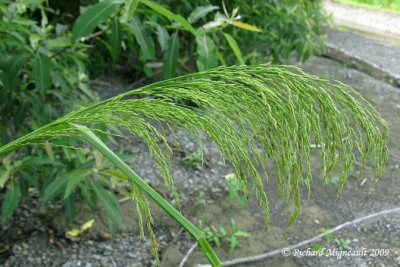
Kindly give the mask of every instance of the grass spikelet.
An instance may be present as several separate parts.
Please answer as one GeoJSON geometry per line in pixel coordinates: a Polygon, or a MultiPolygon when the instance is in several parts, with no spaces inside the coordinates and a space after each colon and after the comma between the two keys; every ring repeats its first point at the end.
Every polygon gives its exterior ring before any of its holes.
{"type": "MultiPolygon", "coordinates": [[[[218,145],[223,156],[232,166],[245,187],[252,181],[255,192],[266,212],[266,223],[269,223],[268,198],[264,189],[264,179],[268,179],[267,160],[274,164],[278,185],[277,189],[281,196],[293,199],[296,208],[289,220],[289,226],[294,222],[300,211],[300,187],[304,186],[310,193],[312,181],[310,156],[313,150],[309,148],[312,143],[320,147],[322,167],[321,171],[324,177],[335,167],[340,166],[342,171],[338,194],[342,189],[356,157],[355,153],[360,155],[364,163],[368,158],[378,175],[383,171],[387,155],[386,139],[387,135],[387,124],[369,103],[348,86],[337,82],[332,82],[304,73],[299,69],[286,66],[258,65],[256,66],[244,66],[222,67],[155,83],[117,96],[78,111],[73,112],[43,127],[0,148],[0,153],[44,140],[77,135],[76,129],[69,127],[69,123],[79,123],[89,127],[100,122],[114,125],[125,129],[144,140],[157,161],[168,189],[174,192],[174,186],[169,160],[171,152],[163,129],[158,129],[150,122],[158,122],[166,128],[178,128],[196,136],[203,132],[218,145]],[[164,149],[160,149],[160,143],[164,144],[164,149]]],[[[155,241],[151,229],[152,220],[146,198],[138,189],[134,188],[135,200],[138,204],[137,209],[146,222],[153,244],[155,241]]]]}

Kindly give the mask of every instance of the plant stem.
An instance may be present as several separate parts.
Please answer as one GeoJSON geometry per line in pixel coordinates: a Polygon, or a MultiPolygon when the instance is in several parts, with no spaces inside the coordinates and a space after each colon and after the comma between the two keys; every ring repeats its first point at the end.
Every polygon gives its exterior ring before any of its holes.
{"type": "Polygon", "coordinates": [[[85,126],[69,123],[70,126],[80,131],[80,135],[79,137],[97,149],[127,176],[130,181],[136,184],[139,188],[143,190],[171,217],[195,238],[201,249],[206,256],[208,260],[213,266],[218,267],[222,265],[218,257],[207,241],[203,233],[159,194],[150,186],[136,173],[112,151],[92,132],[85,126]]]}

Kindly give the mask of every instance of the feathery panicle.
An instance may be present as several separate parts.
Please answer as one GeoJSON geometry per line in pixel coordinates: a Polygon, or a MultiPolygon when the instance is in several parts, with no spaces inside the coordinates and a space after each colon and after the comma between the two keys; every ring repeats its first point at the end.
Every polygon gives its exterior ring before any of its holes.
{"type": "MultiPolygon", "coordinates": [[[[219,147],[221,152],[233,167],[240,178],[244,188],[251,177],[255,192],[265,210],[267,225],[269,220],[268,205],[268,198],[265,192],[263,178],[268,179],[267,161],[274,163],[280,196],[292,198],[295,204],[295,211],[289,220],[289,226],[293,223],[300,211],[300,186],[305,186],[309,191],[312,182],[310,160],[311,149],[310,144],[315,143],[321,150],[322,171],[324,178],[329,171],[338,166],[342,167],[341,182],[338,189],[339,194],[355,159],[355,152],[360,153],[363,162],[369,158],[378,175],[383,171],[387,154],[386,142],[387,126],[372,106],[348,86],[337,82],[331,82],[303,73],[300,69],[286,66],[260,65],[256,66],[244,66],[222,67],[155,83],[117,96],[97,104],[69,114],[46,126],[1,148],[0,152],[47,139],[78,135],[76,130],[68,126],[72,122],[88,125],[101,122],[121,127],[138,136],[144,140],[160,166],[167,188],[174,192],[174,184],[169,163],[170,151],[164,131],[154,127],[151,121],[161,122],[164,127],[174,127],[183,129],[197,137],[203,131],[219,147]],[[165,149],[160,149],[160,143],[164,144],[165,149]],[[195,105],[184,105],[189,102],[195,105]]],[[[152,221],[146,197],[139,189],[132,185],[140,221],[143,215],[154,242],[151,226],[152,221]]]]}

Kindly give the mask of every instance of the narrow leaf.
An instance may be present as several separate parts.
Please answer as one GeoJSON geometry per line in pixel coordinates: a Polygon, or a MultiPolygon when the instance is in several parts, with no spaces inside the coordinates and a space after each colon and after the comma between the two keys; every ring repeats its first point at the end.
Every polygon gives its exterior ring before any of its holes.
{"type": "Polygon", "coordinates": [[[219,7],[217,6],[210,5],[206,6],[199,6],[192,12],[191,13],[188,18],[188,22],[193,23],[197,22],[200,19],[206,16],[211,11],[219,9],[219,7]]]}
{"type": "Polygon", "coordinates": [[[17,207],[21,197],[21,191],[18,183],[14,180],[12,185],[10,189],[7,192],[4,198],[2,207],[2,211],[1,216],[3,221],[7,219],[17,207]]]}
{"type": "Polygon", "coordinates": [[[50,143],[47,139],[44,144],[45,149],[46,153],[52,162],[53,161],[55,160],[54,152],[50,143]]]}
{"type": "Polygon", "coordinates": [[[163,67],[163,75],[164,79],[168,79],[176,76],[176,70],[178,61],[179,53],[179,38],[177,32],[173,34],[169,40],[167,49],[164,54],[163,67]]]}
{"type": "Polygon", "coordinates": [[[162,26],[155,22],[147,22],[145,23],[155,27],[158,41],[162,50],[163,51],[165,51],[167,49],[168,43],[170,37],[168,31],[162,26]]]}
{"type": "Polygon", "coordinates": [[[105,21],[113,14],[114,14],[122,3],[122,1],[112,0],[105,0],[90,7],[81,15],[79,16],[74,25],[72,31],[72,42],[74,42],[78,39],[92,33],[95,28],[101,23],[105,21]]]}
{"type": "Polygon", "coordinates": [[[39,188],[39,179],[36,179],[36,177],[32,176],[32,173],[28,171],[21,171],[19,172],[23,181],[24,180],[25,180],[29,186],[39,188]]]}
{"type": "Polygon", "coordinates": [[[47,188],[46,188],[43,195],[41,199],[42,202],[45,202],[60,193],[60,192],[66,184],[68,180],[66,176],[55,179],[47,188]]]}
{"type": "Polygon", "coordinates": [[[231,235],[230,250],[229,249],[230,253],[233,253],[238,244],[238,241],[236,236],[234,234],[232,237],[231,235]]]}
{"type": "Polygon", "coordinates": [[[51,85],[52,81],[50,73],[50,59],[46,56],[40,53],[38,53],[33,60],[32,65],[33,75],[35,79],[35,84],[37,89],[42,97],[44,97],[45,96],[47,91],[51,85]]]}
{"type": "Polygon", "coordinates": [[[241,51],[235,39],[230,35],[226,33],[224,33],[224,35],[227,41],[234,53],[241,65],[243,65],[245,64],[243,59],[242,56],[241,51]]]}
{"type": "Polygon", "coordinates": [[[133,32],[135,36],[136,40],[140,47],[145,60],[151,60],[155,59],[155,49],[154,44],[152,39],[145,31],[138,18],[134,17],[129,23],[130,28],[133,32]]]}
{"type": "Polygon", "coordinates": [[[103,173],[119,179],[123,181],[127,182],[129,181],[124,173],[123,174],[120,170],[114,169],[108,169],[102,172],[103,173]]]}
{"type": "Polygon", "coordinates": [[[227,66],[226,62],[223,55],[220,51],[221,50],[217,49],[217,57],[221,64],[221,65],[226,66],[227,66]]]}
{"type": "Polygon", "coordinates": [[[17,78],[23,65],[24,65],[29,57],[26,55],[18,55],[10,58],[4,65],[3,70],[2,81],[3,85],[7,92],[8,91],[12,91],[17,90],[17,78]]]}
{"type": "Polygon", "coordinates": [[[216,49],[215,45],[212,39],[206,35],[205,34],[196,38],[197,48],[197,64],[199,71],[203,71],[212,68],[216,67],[218,65],[218,61],[216,49]]]}
{"type": "Polygon", "coordinates": [[[114,63],[116,62],[120,54],[122,41],[122,33],[121,26],[118,20],[116,19],[114,19],[112,23],[111,29],[111,33],[109,41],[111,50],[111,55],[114,63]]]}
{"type": "Polygon", "coordinates": [[[8,180],[9,180],[11,172],[8,170],[4,170],[4,171],[3,173],[0,169],[0,189],[2,189],[8,180]]]}
{"type": "Polygon", "coordinates": [[[245,23],[238,21],[232,21],[229,23],[239,28],[240,28],[250,31],[261,32],[263,31],[259,28],[258,28],[255,26],[245,23]]]}
{"type": "Polygon", "coordinates": [[[159,43],[163,51],[165,51],[166,50],[168,45],[168,41],[170,37],[168,31],[163,27],[157,24],[156,28],[157,32],[157,35],[159,43]]]}
{"type": "Polygon", "coordinates": [[[69,223],[72,223],[75,213],[75,205],[73,196],[69,196],[68,198],[64,199],[64,207],[65,213],[67,217],[69,223]]]}
{"type": "Polygon", "coordinates": [[[249,234],[248,232],[239,230],[240,231],[236,231],[234,235],[240,237],[248,237],[250,236],[250,232],[249,234]]]}
{"type": "Polygon", "coordinates": [[[217,28],[223,25],[226,21],[220,20],[216,20],[218,21],[213,21],[209,22],[202,26],[202,28],[203,28],[207,31],[209,31],[215,28],[217,28]]]}
{"type": "Polygon", "coordinates": [[[90,208],[93,212],[95,212],[97,207],[97,198],[96,193],[91,190],[90,189],[90,183],[85,180],[81,183],[83,183],[83,186],[79,189],[81,189],[80,191],[85,202],[90,208]]]}
{"type": "Polygon", "coordinates": [[[104,205],[106,211],[110,218],[114,223],[118,225],[122,223],[121,215],[120,214],[119,210],[118,201],[113,194],[104,189],[102,185],[97,182],[93,181],[90,181],[91,184],[98,197],[104,205]]]}
{"type": "Polygon", "coordinates": [[[66,184],[66,188],[64,194],[64,199],[68,198],[70,195],[77,187],[83,180],[86,176],[90,169],[77,169],[70,172],[70,173],[66,175],[67,182],[66,184]]]}
{"type": "Polygon", "coordinates": [[[202,29],[209,31],[215,28],[221,27],[223,25],[229,21],[229,18],[227,17],[223,14],[219,12],[216,12],[215,17],[214,15],[214,20],[207,23],[202,26],[202,29]]]}
{"type": "Polygon", "coordinates": [[[155,11],[171,20],[172,20],[180,24],[183,28],[184,29],[192,33],[193,35],[198,36],[198,33],[196,29],[183,17],[181,15],[177,15],[173,13],[169,10],[165,8],[160,5],[153,2],[146,0],[140,1],[147,6],[155,11]]]}
{"type": "Polygon", "coordinates": [[[103,163],[103,156],[100,152],[96,150],[93,154],[94,154],[95,161],[95,165],[97,169],[100,169],[103,163]]]}
{"type": "Polygon", "coordinates": [[[130,20],[133,16],[133,15],[137,8],[139,3],[139,0],[125,0],[124,9],[123,20],[125,21],[130,20]]]}
{"type": "Polygon", "coordinates": [[[15,163],[15,167],[22,168],[33,167],[31,166],[45,165],[62,166],[64,165],[60,162],[51,160],[51,159],[36,157],[28,156],[22,160],[15,163]]]}

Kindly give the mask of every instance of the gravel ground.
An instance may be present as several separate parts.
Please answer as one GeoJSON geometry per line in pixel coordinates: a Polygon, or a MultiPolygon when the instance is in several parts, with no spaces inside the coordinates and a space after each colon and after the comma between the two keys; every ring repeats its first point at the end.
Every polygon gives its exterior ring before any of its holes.
{"type": "MultiPolygon", "coordinates": [[[[37,194],[33,193],[29,203],[21,204],[8,222],[1,225],[0,232],[1,239],[0,248],[9,245],[2,255],[6,260],[1,266],[55,266],[70,267],[74,266],[97,267],[116,266],[120,267],[137,266],[156,266],[149,240],[143,241],[138,237],[138,229],[132,204],[125,202],[121,203],[121,210],[125,226],[120,228],[114,238],[107,240],[100,238],[100,232],[108,232],[107,224],[102,222],[107,215],[101,209],[98,214],[91,214],[85,206],[78,209],[75,221],[77,226],[90,219],[94,218],[96,223],[89,233],[77,242],[65,237],[65,232],[74,227],[67,224],[62,209],[61,203],[43,206],[40,202],[37,194]],[[44,209],[48,215],[43,216],[44,209]]],[[[172,159],[173,175],[178,192],[181,192],[180,198],[189,215],[190,208],[201,191],[218,199],[224,195],[227,189],[222,177],[232,171],[219,157],[218,149],[215,145],[208,143],[204,135],[204,164],[193,168],[184,164],[183,160],[185,156],[198,151],[199,147],[194,137],[188,136],[178,130],[174,136],[170,135],[167,139],[173,144],[176,137],[180,137],[180,144],[172,148],[176,151],[172,159]]],[[[125,149],[136,158],[130,165],[142,177],[164,196],[172,198],[163,186],[163,182],[158,166],[148,151],[146,144],[136,138],[120,140],[125,149]]],[[[190,237],[183,235],[178,226],[157,207],[151,203],[155,225],[154,229],[160,253],[166,248],[168,243],[179,237],[190,244],[190,237]]],[[[108,85],[104,82],[99,84],[107,87],[119,88],[122,86],[115,80],[109,80],[108,85]]],[[[104,88],[95,88],[99,91],[104,88]]]]}

